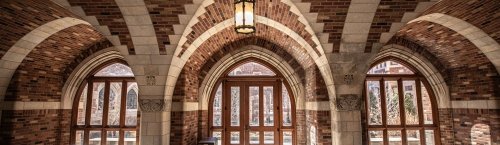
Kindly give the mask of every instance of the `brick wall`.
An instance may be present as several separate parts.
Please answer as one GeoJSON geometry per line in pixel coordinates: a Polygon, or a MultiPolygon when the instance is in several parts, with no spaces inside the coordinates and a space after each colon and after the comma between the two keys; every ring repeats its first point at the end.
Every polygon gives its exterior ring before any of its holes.
{"type": "Polygon", "coordinates": [[[0,142],[6,143],[14,145],[26,145],[41,144],[50,145],[69,144],[71,115],[71,110],[18,110],[14,111],[8,110],[3,110],[2,115],[2,128],[0,132],[0,142]]]}
{"type": "Polygon", "coordinates": [[[315,126],[317,131],[317,141],[318,145],[328,145],[332,144],[332,139],[331,122],[330,111],[317,111],[307,110],[306,112],[307,124],[307,128],[306,130],[308,139],[310,134],[309,135],[310,128],[311,126],[315,126]]]}
{"type": "MultiPolygon", "coordinates": [[[[60,31],[46,39],[34,48],[26,57],[19,66],[10,82],[5,99],[7,101],[60,101],[62,92],[62,88],[71,71],[64,71],[72,62],[77,62],[83,60],[85,55],[89,55],[88,47],[93,52],[102,48],[91,47],[102,41],[105,41],[105,38],[90,26],[86,25],[77,25],[60,31]]],[[[78,64],[73,64],[73,67],[78,64]]]]}
{"type": "Polygon", "coordinates": [[[18,40],[31,31],[44,24],[53,20],[65,17],[76,17],[76,16],[63,8],[51,2],[42,1],[36,0],[2,0],[0,3],[0,36],[2,36],[0,43],[0,59],[7,52],[10,47],[14,45],[18,40]]]}
{"type": "Polygon", "coordinates": [[[176,112],[171,112],[171,125],[170,142],[171,144],[192,145],[197,143],[198,137],[198,123],[199,125],[198,118],[198,111],[174,111],[176,112]]]}

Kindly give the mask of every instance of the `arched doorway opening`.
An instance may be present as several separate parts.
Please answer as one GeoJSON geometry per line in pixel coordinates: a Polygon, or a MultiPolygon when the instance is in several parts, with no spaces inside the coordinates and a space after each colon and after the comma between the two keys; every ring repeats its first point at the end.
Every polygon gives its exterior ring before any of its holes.
{"type": "Polygon", "coordinates": [[[209,123],[210,135],[219,139],[219,144],[229,145],[230,144],[277,144],[290,145],[295,144],[296,137],[295,122],[295,106],[293,94],[289,92],[290,86],[281,73],[271,65],[258,59],[252,58],[248,58],[236,63],[225,71],[224,75],[219,78],[215,88],[212,92],[209,105],[209,123]]]}

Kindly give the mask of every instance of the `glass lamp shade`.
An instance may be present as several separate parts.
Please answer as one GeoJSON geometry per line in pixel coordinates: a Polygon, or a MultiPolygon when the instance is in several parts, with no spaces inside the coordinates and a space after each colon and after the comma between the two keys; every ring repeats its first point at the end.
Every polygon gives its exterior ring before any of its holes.
{"type": "Polygon", "coordinates": [[[237,33],[248,34],[255,32],[254,17],[254,5],[255,1],[253,0],[236,0],[235,3],[235,18],[234,16],[235,22],[235,30],[237,33]]]}

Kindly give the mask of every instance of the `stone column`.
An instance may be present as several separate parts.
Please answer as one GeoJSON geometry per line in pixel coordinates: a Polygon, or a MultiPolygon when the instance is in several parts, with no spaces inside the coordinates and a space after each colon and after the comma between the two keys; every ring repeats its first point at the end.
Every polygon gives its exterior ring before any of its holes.
{"type": "Polygon", "coordinates": [[[161,145],[166,144],[162,142],[168,141],[168,135],[166,132],[167,128],[169,128],[170,118],[170,111],[166,108],[170,108],[170,102],[165,99],[139,99],[139,105],[141,110],[140,131],[140,140],[141,144],[146,145],[161,145]]]}
{"type": "Polygon", "coordinates": [[[339,145],[361,145],[362,143],[361,111],[363,104],[362,95],[365,77],[371,61],[374,55],[369,53],[339,53],[337,54],[332,54],[329,59],[335,84],[335,88],[336,94],[334,102],[336,109],[332,116],[333,131],[332,135],[336,137],[332,144],[339,145]]]}

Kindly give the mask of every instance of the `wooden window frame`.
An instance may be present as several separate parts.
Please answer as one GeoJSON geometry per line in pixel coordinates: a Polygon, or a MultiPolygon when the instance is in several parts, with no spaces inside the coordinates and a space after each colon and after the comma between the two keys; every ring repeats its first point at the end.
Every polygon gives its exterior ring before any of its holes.
{"type": "Polygon", "coordinates": [[[429,84],[424,76],[418,72],[419,71],[404,61],[397,58],[389,57],[388,58],[382,59],[374,63],[370,68],[372,68],[385,61],[393,61],[398,63],[414,72],[414,74],[367,74],[364,84],[363,93],[364,103],[365,107],[362,111],[362,123],[365,129],[363,129],[364,134],[363,135],[364,144],[370,145],[370,140],[369,131],[383,131],[383,144],[388,145],[388,131],[393,130],[399,130],[401,133],[401,141],[403,145],[407,145],[407,130],[415,130],[419,131],[420,143],[421,145],[425,145],[426,139],[425,134],[425,130],[434,130],[434,141],[436,145],[441,145],[440,139],[439,118],[435,96],[429,84]],[[387,111],[385,87],[385,81],[397,81],[398,89],[400,120],[400,125],[387,125],[387,111]],[[380,85],[380,98],[382,125],[370,125],[368,121],[369,115],[368,110],[369,108],[367,92],[367,81],[378,81],[380,85]],[[419,121],[418,125],[406,125],[406,117],[404,103],[404,90],[403,81],[415,81],[417,102],[419,121]],[[429,96],[431,106],[433,122],[432,124],[425,124],[424,121],[422,96],[422,87],[425,87],[429,96]]]}
{"type": "MultiPolygon", "coordinates": [[[[224,96],[229,86],[226,85],[226,83],[231,82],[237,82],[241,83],[258,81],[263,82],[277,82],[275,90],[279,97],[273,100],[278,101],[277,108],[279,113],[275,113],[275,118],[279,119],[274,123],[279,123],[279,125],[274,125],[278,131],[274,136],[279,135],[279,142],[282,144],[284,140],[282,133],[292,131],[292,144],[297,145],[296,114],[295,99],[293,94],[288,83],[284,78],[282,74],[274,67],[268,63],[256,58],[247,58],[236,63],[223,72],[224,76],[219,77],[216,84],[213,90],[212,88],[211,94],[209,99],[208,114],[209,117],[207,127],[208,125],[208,135],[213,136],[212,132],[217,131],[221,132],[221,141],[223,145],[224,145],[224,141],[227,134],[227,126],[226,122],[229,116],[229,111],[224,111],[225,109],[222,110],[222,126],[213,126],[213,106],[215,95],[219,86],[222,85],[222,93],[224,96]],[[239,66],[249,62],[254,62],[264,66],[273,71],[277,75],[273,76],[229,76],[228,74],[234,69],[239,66]],[[286,87],[289,96],[292,116],[291,126],[283,126],[282,105],[282,83],[286,87]]],[[[228,103],[222,100],[222,108],[227,108],[228,103]]],[[[247,111],[248,113],[248,108],[245,108],[239,111],[247,111]]],[[[249,117],[246,113],[245,116],[239,116],[242,118],[249,117]]],[[[245,138],[241,133],[239,138],[245,138]]],[[[263,115],[260,120],[262,122],[263,115]]]]}
{"type": "Polygon", "coordinates": [[[129,83],[135,83],[135,77],[116,77],[94,76],[97,72],[104,68],[108,66],[116,63],[120,63],[128,66],[126,62],[118,59],[114,59],[102,64],[94,69],[89,74],[80,85],[73,102],[72,113],[70,144],[76,144],[76,131],[84,131],[84,145],[89,144],[89,137],[90,131],[101,131],[101,145],[106,145],[107,133],[109,131],[119,131],[119,138],[118,145],[124,145],[124,139],[125,131],[136,131],[136,145],[138,145],[140,141],[140,111],[137,111],[137,124],[134,126],[125,126],[126,111],[127,87],[129,83]],[[104,83],[105,87],[104,91],[103,114],[101,125],[90,125],[91,110],[92,96],[93,84],[97,82],[104,83]],[[108,121],[110,86],[111,83],[120,83],[120,81],[122,86],[121,90],[120,113],[120,118],[119,125],[108,125],[107,121],[108,121]],[[78,115],[78,110],[80,99],[84,90],[87,85],[87,90],[85,114],[85,125],[77,125],[78,115]]]}

